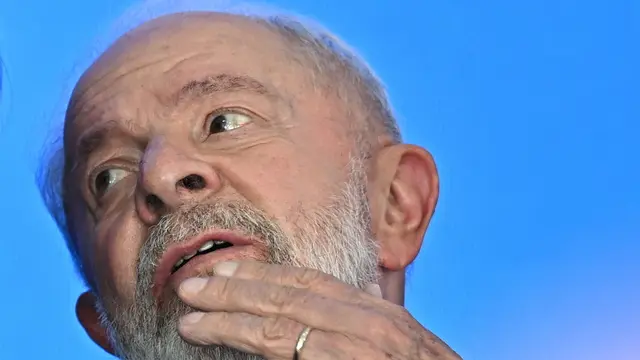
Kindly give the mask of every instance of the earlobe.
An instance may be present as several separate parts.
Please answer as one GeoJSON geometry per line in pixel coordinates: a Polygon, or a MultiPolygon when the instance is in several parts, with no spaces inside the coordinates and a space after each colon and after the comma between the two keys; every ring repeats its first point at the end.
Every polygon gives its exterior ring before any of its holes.
{"type": "Polygon", "coordinates": [[[105,329],[101,325],[99,315],[96,309],[96,297],[90,292],[88,291],[80,295],[76,303],[76,316],[90,338],[98,345],[111,354],[115,355],[110,343],[105,329]]]}
{"type": "Polygon", "coordinates": [[[372,198],[372,214],[375,232],[380,242],[380,263],[386,270],[397,271],[402,270],[412,262],[418,254],[425,233],[436,206],[439,190],[438,176],[435,164],[430,154],[425,149],[412,145],[400,144],[387,147],[380,152],[376,158],[375,181],[372,188],[375,194],[371,194],[372,198]]]}

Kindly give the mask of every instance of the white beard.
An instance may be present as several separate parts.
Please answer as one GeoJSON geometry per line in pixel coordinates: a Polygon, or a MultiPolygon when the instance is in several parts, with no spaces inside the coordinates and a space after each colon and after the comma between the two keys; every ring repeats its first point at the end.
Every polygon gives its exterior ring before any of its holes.
{"type": "Polygon", "coordinates": [[[153,228],[140,253],[135,298],[131,305],[123,306],[103,298],[104,303],[98,305],[103,325],[107,330],[119,358],[131,360],[153,359],[158,360],[189,359],[258,360],[264,358],[224,346],[196,347],[185,342],[177,332],[178,319],[192,310],[175,296],[165,302],[161,309],[157,309],[151,291],[156,264],[168,246],[211,228],[235,230],[264,240],[269,251],[264,262],[310,268],[330,274],[351,285],[360,288],[377,281],[378,274],[377,259],[378,247],[371,233],[370,214],[366,192],[366,177],[362,160],[352,158],[350,176],[338,195],[332,197],[329,206],[309,212],[304,211],[297,222],[293,236],[286,235],[277,223],[258,210],[243,202],[225,202],[206,205],[198,205],[166,216],[153,228]]]}

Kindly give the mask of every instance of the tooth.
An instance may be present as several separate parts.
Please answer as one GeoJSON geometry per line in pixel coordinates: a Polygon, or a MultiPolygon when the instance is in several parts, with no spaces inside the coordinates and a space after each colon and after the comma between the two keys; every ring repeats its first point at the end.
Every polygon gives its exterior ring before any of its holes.
{"type": "Polygon", "coordinates": [[[194,257],[197,253],[198,252],[194,252],[191,254],[187,255],[182,258],[186,261],[187,261],[194,257]]]}
{"type": "Polygon", "coordinates": [[[214,245],[214,241],[209,241],[207,242],[201,246],[201,247],[198,251],[200,252],[205,251],[213,247],[214,245]]]}
{"type": "Polygon", "coordinates": [[[221,245],[223,245],[227,242],[220,240],[216,240],[215,239],[214,244],[218,246],[221,245]]]}
{"type": "Polygon", "coordinates": [[[181,266],[181,265],[186,261],[182,258],[178,260],[174,266],[174,268],[177,268],[181,266]]]}

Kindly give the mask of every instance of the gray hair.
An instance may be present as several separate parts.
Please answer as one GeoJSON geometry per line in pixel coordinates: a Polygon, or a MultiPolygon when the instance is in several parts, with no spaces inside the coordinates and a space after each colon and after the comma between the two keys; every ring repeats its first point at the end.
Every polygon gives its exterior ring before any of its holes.
{"type": "MultiPolygon", "coordinates": [[[[356,128],[357,145],[363,145],[368,149],[373,145],[372,134],[385,134],[393,143],[400,143],[402,138],[384,86],[368,65],[360,56],[337,37],[312,20],[263,5],[240,5],[227,1],[199,0],[145,0],[125,13],[106,34],[104,38],[97,41],[91,55],[87,60],[93,61],[116,39],[145,22],[165,15],[195,11],[213,11],[244,16],[253,20],[281,36],[292,47],[291,56],[311,71],[314,82],[323,82],[323,86],[337,92],[336,96],[347,104],[356,104],[356,108],[364,118],[351,126],[356,128]]],[[[64,176],[65,172],[65,160],[62,137],[54,141],[54,150],[38,173],[37,179],[43,201],[62,234],[73,259],[76,269],[88,287],[95,290],[93,280],[88,277],[79,249],[78,242],[72,231],[73,226],[67,218],[66,188],[64,176]]],[[[348,112],[354,106],[346,106],[348,112]]]]}

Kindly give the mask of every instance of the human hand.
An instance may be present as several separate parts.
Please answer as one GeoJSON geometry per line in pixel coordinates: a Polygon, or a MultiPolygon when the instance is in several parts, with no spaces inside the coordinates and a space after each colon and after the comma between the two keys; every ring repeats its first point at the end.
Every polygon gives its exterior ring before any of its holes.
{"type": "Polygon", "coordinates": [[[295,360],[295,349],[299,336],[309,326],[311,330],[298,358],[302,360],[334,359],[379,359],[452,360],[461,358],[436,336],[423,327],[402,307],[382,299],[378,285],[370,287],[365,291],[355,288],[329,275],[313,270],[248,261],[219,263],[214,266],[215,277],[189,279],[182,283],[177,292],[185,303],[201,311],[186,315],[180,321],[179,332],[186,341],[201,346],[218,344],[235,348],[245,352],[260,355],[270,360],[295,360]]]}

